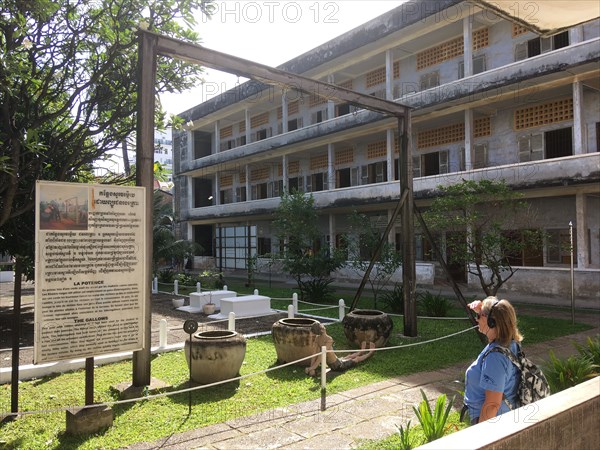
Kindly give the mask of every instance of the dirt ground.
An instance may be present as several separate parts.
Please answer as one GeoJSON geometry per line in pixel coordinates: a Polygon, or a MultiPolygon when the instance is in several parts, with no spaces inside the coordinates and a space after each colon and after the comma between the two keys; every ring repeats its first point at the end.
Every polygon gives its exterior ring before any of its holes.
{"type": "MultiPolygon", "coordinates": [[[[193,319],[199,323],[198,331],[217,329],[226,329],[228,325],[227,321],[215,321],[200,313],[192,313],[176,310],[172,305],[171,300],[177,296],[171,294],[152,294],[152,326],[151,341],[153,347],[159,345],[159,326],[161,319],[166,319],[168,332],[167,342],[169,345],[183,342],[189,335],[183,331],[184,320],[193,319]]],[[[34,324],[33,288],[27,287],[22,291],[21,323],[19,365],[33,364],[34,324]]],[[[12,323],[13,319],[12,296],[12,289],[10,293],[4,291],[0,297],[0,367],[10,367],[12,359],[12,323]]],[[[240,332],[245,335],[270,331],[273,324],[281,318],[287,317],[287,313],[276,313],[271,315],[253,318],[236,319],[236,331],[240,332]]]]}

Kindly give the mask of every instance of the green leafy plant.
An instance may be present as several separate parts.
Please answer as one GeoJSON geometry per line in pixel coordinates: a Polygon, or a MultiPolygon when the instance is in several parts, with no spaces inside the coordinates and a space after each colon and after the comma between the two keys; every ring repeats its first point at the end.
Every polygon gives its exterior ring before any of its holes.
{"type": "Polygon", "coordinates": [[[384,306],[387,310],[397,314],[404,314],[404,291],[402,283],[396,283],[392,291],[386,291],[381,294],[381,299],[384,306]]]}
{"type": "Polygon", "coordinates": [[[600,367],[600,335],[596,335],[595,338],[588,337],[587,342],[587,347],[577,344],[574,345],[582,357],[586,357],[591,359],[594,364],[600,367]]]}
{"type": "Polygon", "coordinates": [[[223,288],[224,284],[222,273],[215,271],[205,270],[197,275],[196,281],[200,282],[203,289],[219,289],[223,288]]]}
{"type": "Polygon", "coordinates": [[[411,427],[411,421],[409,420],[406,425],[406,430],[402,425],[398,427],[399,442],[397,443],[399,444],[397,448],[400,450],[410,450],[414,448],[414,442],[413,435],[411,427]]]}
{"type": "Polygon", "coordinates": [[[556,357],[553,351],[550,351],[550,360],[547,366],[543,370],[551,389],[551,392],[555,393],[574,386],[598,375],[598,367],[589,356],[576,355],[561,359],[556,357]]]}
{"type": "Polygon", "coordinates": [[[449,301],[444,297],[439,294],[433,294],[427,291],[420,296],[419,302],[425,315],[432,317],[446,317],[451,306],[449,301]]]}
{"type": "Polygon", "coordinates": [[[194,286],[195,284],[194,276],[191,274],[186,272],[184,273],[178,273],[176,277],[179,282],[180,287],[181,286],[194,286]]]}
{"type": "Polygon", "coordinates": [[[173,283],[173,282],[175,278],[175,272],[171,269],[167,268],[159,271],[157,277],[159,282],[162,283],[173,283]]]}
{"type": "Polygon", "coordinates": [[[313,302],[330,303],[334,301],[334,294],[335,290],[331,287],[332,279],[328,278],[316,278],[304,281],[300,281],[300,285],[302,297],[302,300],[313,302]]]}
{"type": "Polygon", "coordinates": [[[412,407],[421,425],[427,442],[433,441],[442,437],[446,430],[446,423],[453,404],[454,398],[446,405],[446,395],[443,394],[437,398],[436,404],[434,410],[432,411],[427,398],[423,390],[421,392],[423,399],[418,407],[412,407]]]}

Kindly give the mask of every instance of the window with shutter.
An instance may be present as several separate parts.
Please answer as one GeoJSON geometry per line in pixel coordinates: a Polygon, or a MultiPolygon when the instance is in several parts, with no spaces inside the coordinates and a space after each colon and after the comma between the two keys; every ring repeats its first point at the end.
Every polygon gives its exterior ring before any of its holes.
{"type": "Polygon", "coordinates": [[[544,143],[543,134],[540,133],[538,134],[523,136],[518,139],[519,161],[524,162],[544,159],[544,143]]]}
{"type": "Polygon", "coordinates": [[[476,169],[487,167],[487,144],[477,144],[473,146],[473,168],[476,169]]]}
{"type": "Polygon", "coordinates": [[[443,174],[448,173],[449,154],[448,150],[444,150],[439,152],[439,174],[443,174]]]}
{"type": "MultiPolygon", "coordinates": [[[[485,55],[480,55],[476,57],[473,57],[472,62],[472,70],[474,75],[484,72],[486,69],[486,60],[485,55]]],[[[464,73],[464,60],[460,60],[458,68],[458,79],[464,78],[465,74],[464,73]]]]}
{"type": "Polygon", "coordinates": [[[413,156],[413,178],[416,178],[421,177],[421,157],[419,156],[413,156]]]}
{"type": "Polygon", "coordinates": [[[531,152],[531,160],[540,160],[544,159],[544,137],[542,133],[536,134],[531,136],[530,140],[531,144],[530,146],[531,152]]]}
{"type": "Polygon", "coordinates": [[[351,186],[358,186],[360,185],[359,172],[360,168],[355,167],[351,169],[351,186]]]}
{"type": "Polygon", "coordinates": [[[528,43],[526,42],[522,42],[515,45],[515,61],[518,61],[523,60],[528,58],[528,43]]]}

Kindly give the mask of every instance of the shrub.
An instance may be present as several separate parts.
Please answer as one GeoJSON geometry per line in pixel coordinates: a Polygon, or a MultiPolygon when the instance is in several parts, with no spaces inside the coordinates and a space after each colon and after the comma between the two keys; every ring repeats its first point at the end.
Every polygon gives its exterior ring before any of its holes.
{"type": "Polygon", "coordinates": [[[405,430],[402,425],[398,427],[399,440],[397,449],[401,450],[411,450],[414,448],[413,437],[412,429],[410,428],[411,424],[410,419],[406,426],[405,430]]]}
{"type": "Polygon", "coordinates": [[[594,339],[588,336],[587,343],[587,347],[577,344],[575,346],[582,357],[590,358],[593,363],[594,364],[600,367],[600,335],[596,335],[594,339]]]}
{"type": "Polygon", "coordinates": [[[179,283],[179,287],[186,286],[190,287],[195,285],[195,280],[193,275],[192,274],[185,272],[187,273],[178,273],[176,277],[179,283]]]}
{"type": "Polygon", "coordinates": [[[555,393],[574,386],[598,375],[598,365],[594,364],[591,358],[587,356],[577,355],[562,359],[557,358],[551,350],[549,363],[543,370],[551,389],[551,392],[555,393]]]}
{"type": "Polygon", "coordinates": [[[334,290],[330,285],[333,280],[329,278],[316,278],[305,281],[299,281],[301,297],[302,300],[317,303],[330,303],[334,301],[334,290]]]}
{"type": "Polygon", "coordinates": [[[451,305],[449,301],[444,297],[439,294],[433,294],[427,291],[420,296],[420,304],[423,311],[426,316],[433,317],[446,317],[451,305]]]}
{"type": "Polygon", "coordinates": [[[403,284],[397,283],[391,291],[386,291],[381,294],[381,300],[385,308],[389,311],[393,313],[400,314],[404,314],[404,293],[403,284]]]}
{"type": "Polygon", "coordinates": [[[413,406],[413,409],[420,423],[427,442],[430,442],[440,438],[446,433],[446,423],[455,398],[453,398],[446,406],[446,395],[444,394],[438,397],[433,413],[432,411],[427,398],[423,390],[421,392],[423,399],[417,408],[413,406]]]}
{"type": "Polygon", "coordinates": [[[224,285],[224,281],[222,275],[222,273],[214,271],[208,270],[204,270],[203,272],[199,273],[194,284],[197,281],[201,283],[202,289],[221,289],[224,285]]]}
{"type": "Polygon", "coordinates": [[[175,276],[175,272],[171,269],[169,268],[159,271],[157,277],[159,282],[164,283],[173,283],[175,276]]]}

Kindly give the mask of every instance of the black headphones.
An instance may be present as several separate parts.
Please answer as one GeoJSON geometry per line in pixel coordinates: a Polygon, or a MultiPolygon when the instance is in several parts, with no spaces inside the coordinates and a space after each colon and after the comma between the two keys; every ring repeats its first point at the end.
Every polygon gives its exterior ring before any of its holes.
{"type": "Polygon", "coordinates": [[[487,324],[490,329],[495,327],[496,326],[496,322],[492,315],[493,310],[499,302],[500,301],[496,300],[490,309],[490,310],[487,317],[487,324]]]}

